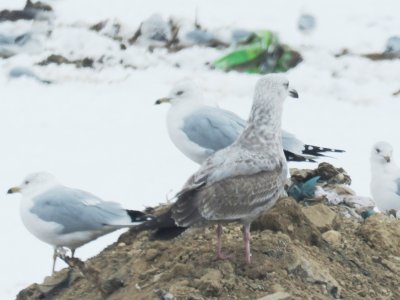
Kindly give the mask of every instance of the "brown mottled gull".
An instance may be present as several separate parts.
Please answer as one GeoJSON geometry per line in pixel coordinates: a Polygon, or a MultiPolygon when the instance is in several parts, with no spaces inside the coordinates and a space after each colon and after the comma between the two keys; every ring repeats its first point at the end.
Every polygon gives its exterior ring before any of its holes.
{"type": "Polygon", "coordinates": [[[248,124],[237,140],[233,144],[209,157],[195,174],[191,176],[179,194],[171,210],[171,215],[176,224],[181,227],[200,226],[212,223],[218,224],[217,231],[217,257],[225,258],[221,251],[222,223],[237,221],[243,223],[243,237],[245,245],[245,258],[247,263],[251,263],[250,244],[250,224],[259,214],[271,208],[280,197],[285,195],[284,186],[287,175],[287,167],[282,145],[281,130],[281,123],[284,99],[289,95],[296,97],[298,92],[290,89],[288,80],[283,75],[271,74],[263,77],[258,81],[255,90],[253,104],[248,124]]]}

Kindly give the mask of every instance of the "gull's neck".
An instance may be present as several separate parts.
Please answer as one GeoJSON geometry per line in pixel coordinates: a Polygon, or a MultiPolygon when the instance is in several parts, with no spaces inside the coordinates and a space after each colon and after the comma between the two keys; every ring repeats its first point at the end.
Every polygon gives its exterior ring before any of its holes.
{"type": "Polygon", "coordinates": [[[281,124],[283,105],[275,101],[266,99],[262,101],[255,101],[250,114],[248,125],[238,139],[247,140],[247,144],[254,148],[264,147],[268,145],[274,145],[282,147],[281,144],[281,124]]]}
{"type": "Polygon", "coordinates": [[[375,160],[377,159],[371,159],[371,166],[372,176],[377,176],[388,175],[399,174],[400,176],[400,170],[397,165],[393,160],[393,159],[388,163],[383,163],[380,161],[375,160]]]}

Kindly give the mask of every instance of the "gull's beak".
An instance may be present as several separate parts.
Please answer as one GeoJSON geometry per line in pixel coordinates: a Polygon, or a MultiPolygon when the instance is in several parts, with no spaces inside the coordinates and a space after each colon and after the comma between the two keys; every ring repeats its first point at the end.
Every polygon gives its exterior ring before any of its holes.
{"type": "Polygon", "coordinates": [[[155,105],[159,105],[163,103],[170,103],[171,99],[172,98],[165,97],[163,98],[159,98],[161,99],[156,100],[155,105]]]}
{"type": "Polygon", "coordinates": [[[385,161],[389,163],[391,159],[390,158],[389,156],[384,156],[384,159],[387,160],[385,161]]]}
{"type": "Polygon", "coordinates": [[[7,192],[7,194],[11,194],[21,192],[21,188],[17,186],[15,187],[10,188],[7,192]]]}
{"type": "Polygon", "coordinates": [[[289,92],[289,96],[295,98],[299,98],[298,92],[294,89],[290,89],[289,92]]]}

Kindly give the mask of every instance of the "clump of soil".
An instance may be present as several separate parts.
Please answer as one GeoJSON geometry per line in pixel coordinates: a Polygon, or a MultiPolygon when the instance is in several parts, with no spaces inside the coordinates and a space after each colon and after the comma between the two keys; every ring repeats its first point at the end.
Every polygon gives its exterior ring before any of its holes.
{"type": "Polygon", "coordinates": [[[43,284],[34,284],[19,293],[16,299],[121,299],[259,299],[265,297],[269,299],[400,299],[400,221],[386,215],[378,214],[366,219],[342,216],[340,206],[327,206],[321,203],[306,207],[289,198],[279,200],[275,207],[254,222],[252,228],[252,265],[245,265],[243,256],[241,225],[233,224],[224,227],[223,249],[232,257],[228,260],[217,260],[214,253],[215,237],[215,228],[193,229],[170,241],[153,241],[149,232],[123,234],[118,241],[85,263],[85,267],[97,276],[84,276],[76,270],[65,269],[46,279],[43,284]]]}

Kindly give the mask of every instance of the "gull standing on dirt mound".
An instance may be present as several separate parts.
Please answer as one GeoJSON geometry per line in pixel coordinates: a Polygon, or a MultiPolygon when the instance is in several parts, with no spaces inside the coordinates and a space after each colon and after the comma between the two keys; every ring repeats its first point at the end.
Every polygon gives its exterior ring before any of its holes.
{"type": "Polygon", "coordinates": [[[217,240],[216,253],[218,258],[225,258],[221,251],[222,224],[235,221],[243,223],[243,236],[245,247],[245,259],[247,263],[251,263],[250,244],[250,224],[261,213],[271,208],[280,197],[285,195],[284,186],[287,175],[287,168],[282,146],[281,129],[282,112],[284,99],[289,95],[298,98],[297,92],[289,87],[289,82],[283,75],[271,74],[263,77],[257,82],[255,90],[253,104],[248,123],[236,141],[231,145],[223,149],[206,159],[198,171],[191,176],[177,196],[177,200],[169,211],[155,220],[145,223],[134,229],[148,229],[163,228],[164,224],[170,225],[168,218],[180,227],[201,226],[212,224],[217,224],[217,240]]]}
{"type": "Polygon", "coordinates": [[[75,249],[101,236],[121,228],[134,226],[155,218],[145,214],[143,212],[123,209],[118,203],[112,202],[106,202],[95,196],[82,190],[74,189],[61,185],[53,175],[43,172],[32,174],[26,177],[21,185],[8,189],[9,194],[20,192],[22,195],[22,199],[20,209],[21,218],[26,228],[35,236],[42,241],[54,246],[53,265],[53,273],[58,254],[62,252],[64,247],[70,248],[73,258],[75,249]]]}
{"type": "MultiPolygon", "coordinates": [[[[170,103],[171,105],[167,115],[167,126],[169,135],[172,141],[179,150],[189,158],[199,164],[202,164],[209,156],[222,149],[232,144],[239,136],[246,126],[246,121],[233,113],[219,108],[205,105],[203,99],[201,91],[192,82],[184,81],[176,85],[171,91],[168,97],[157,100],[155,104],[170,103]]],[[[309,161],[314,162],[314,159],[320,156],[324,156],[322,152],[344,152],[343,150],[307,145],[302,142],[289,132],[283,131],[282,134],[283,147],[287,161],[309,161]]]]}
{"type": "Polygon", "coordinates": [[[370,185],[371,193],[377,206],[381,210],[386,210],[393,209],[400,210],[400,170],[393,159],[393,148],[388,142],[378,142],[373,147],[371,153],[371,181],[370,185]]]}

